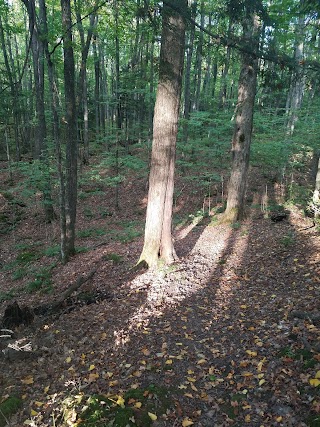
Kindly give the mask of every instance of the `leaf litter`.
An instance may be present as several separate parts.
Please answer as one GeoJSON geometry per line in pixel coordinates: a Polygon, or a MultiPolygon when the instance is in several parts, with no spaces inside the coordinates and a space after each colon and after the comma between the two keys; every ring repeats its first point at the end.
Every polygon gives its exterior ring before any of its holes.
{"type": "MultiPolygon", "coordinates": [[[[55,271],[54,282],[58,284],[53,295],[18,296],[18,301],[32,303],[46,299],[54,299],[74,278],[95,266],[97,273],[91,282],[83,286],[87,290],[109,289],[115,297],[110,301],[102,301],[51,317],[39,316],[32,325],[16,331],[18,337],[27,336],[33,347],[33,355],[26,360],[7,360],[4,356],[0,360],[1,399],[14,394],[23,400],[23,409],[15,415],[15,425],[56,426],[84,425],[91,404],[90,396],[98,396],[94,403],[105,410],[93,425],[128,425],[168,427],[181,426],[216,427],[231,426],[265,427],[274,426],[318,426],[320,414],[320,280],[319,272],[320,250],[319,234],[316,229],[303,230],[307,220],[297,211],[292,211],[289,221],[273,223],[253,210],[252,215],[237,228],[224,225],[199,224],[191,236],[176,237],[176,251],[182,255],[176,264],[153,271],[134,273],[130,269],[139,254],[141,238],[125,245],[114,242],[99,246],[88,253],[78,254],[67,266],[55,271]],[[105,259],[106,250],[120,255],[123,261],[119,265],[105,259]],[[288,245],[283,244],[283,237],[294,234],[296,238],[288,245]]],[[[6,308],[2,302],[1,313],[6,308]]]]}

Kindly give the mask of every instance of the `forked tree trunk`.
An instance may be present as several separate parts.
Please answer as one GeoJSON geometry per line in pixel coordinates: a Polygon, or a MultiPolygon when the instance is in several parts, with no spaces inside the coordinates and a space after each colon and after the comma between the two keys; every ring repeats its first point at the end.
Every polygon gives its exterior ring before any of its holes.
{"type": "MultiPolygon", "coordinates": [[[[233,222],[239,220],[244,216],[245,196],[249,163],[250,148],[253,122],[253,116],[257,77],[257,60],[254,56],[244,53],[242,59],[242,64],[238,86],[238,98],[236,120],[232,143],[232,166],[230,179],[228,187],[227,207],[224,216],[225,222],[233,222]]],[[[252,15],[251,19],[247,19],[243,22],[244,40],[254,46],[258,47],[259,19],[256,15],[252,15]]]]}
{"type": "Polygon", "coordinates": [[[149,188],[144,245],[138,264],[143,261],[150,267],[156,267],[160,260],[166,263],[172,263],[176,258],[172,237],[172,212],[174,181],[175,157],[177,130],[180,100],[184,51],[185,23],[184,19],[178,11],[186,12],[187,0],[173,0],[171,3],[175,9],[171,9],[165,2],[162,13],[163,21],[160,56],[159,80],[154,113],[153,130],[153,139],[150,174],[149,179],[149,188]]]}

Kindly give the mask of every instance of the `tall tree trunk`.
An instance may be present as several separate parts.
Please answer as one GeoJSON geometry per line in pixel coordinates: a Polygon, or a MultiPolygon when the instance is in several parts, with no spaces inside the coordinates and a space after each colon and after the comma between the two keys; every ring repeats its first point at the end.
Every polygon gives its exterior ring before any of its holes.
{"type": "MultiPolygon", "coordinates": [[[[227,207],[224,216],[224,221],[231,222],[241,219],[244,215],[245,198],[251,141],[253,121],[254,104],[256,91],[257,73],[257,59],[252,55],[243,52],[242,57],[242,64],[238,86],[238,96],[236,120],[232,143],[232,164],[231,175],[228,187],[227,207]]],[[[247,17],[243,23],[244,40],[247,44],[257,48],[258,44],[259,26],[259,19],[254,13],[251,18],[247,17]]]]}
{"type": "MultiPolygon", "coordinates": [[[[193,111],[199,111],[200,96],[201,90],[202,68],[203,44],[204,36],[202,30],[199,35],[199,38],[197,46],[196,55],[195,74],[194,83],[194,87],[195,93],[193,101],[193,111]]],[[[201,27],[204,27],[204,2],[205,1],[201,0],[200,11],[201,18],[200,19],[200,23],[201,27]]]]}
{"type": "Polygon", "coordinates": [[[60,251],[61,259],[65,262],[66,258],[65,253],[66,255],[66,213],[65,190],[65,182],[64,165],[62,153],[59,123],[59,116],[58,112],[59,106],[59,96],[55,79],[54,66],[49,52],[48,39],[47,37],[48,33],[47,17],[46,0],[39,0],[39,8],[43,18],[43,29],[44,35],[43,39],[45,55],[47,60],[50,100],[53,120],[52,121],[52,134],[55,147],[57,168],[59,180],[60,212],[60,251]]]}
{"type": "MultiPolygon", "coordinates": [[[[191,93],[190,89],[192,60],[194,48],[195,27],[194,23],[189,23],[190,27],[189,38],[187,44],[187,52],[185,69],[184,86],[184,101],[183,116],[184,120],[183,129],[183,137],[185,144],[188,139],[188,122],[190,118],[191,106],[191,93]]],[[[196,11],[197,6],[195,1],[192,7],[192,18],[195,19],[196,11]]]]}
{"type": "Polygon", "coordinates": [[[66,190],[65,194],[66,212],[66,249],[63,258],[63,262],[67,262],[71,256],[75,253],[75,231],[76,219],[77,197],[77,133],[76,118],[75,77],[75,69],[74,56],[72,44],[72,26],[70,0],[61,0],[62,18],[62,26],[64,37],[63,49],[64,53],[64,72],[65,94],[66,116],[66,190]]]}
{"type": "Polygon", "coordinates": [[[43,10],[40,6],[38,21],[36,15],[35,0],[22,0],[27,10],[29,18],[29,29],[31,40],[31,47],[33,62],[34,85],[36,102],[36,126],[34,150],[34,158],[40,161],[40,169],[42,177],[42,185],[43,203],[46,221],[50,222],[54,220],[56,216],[53,207],[53,203],[51,195],[51,191],[50,176],[46,142],[47,135],[47,131],[45,111],[44,76],[45,46],[45,41],[47,34],[43,31],[46,26],[44,21],[46,17],[43,10]]]}
{"type": "Polygon", "coordinates": [[[314,189],[312,202],[313,202],[314,217],[319,220],[320,216],[320,156],[318,152],[318,162],[316,175],[315,180],[315,187],[314,189]]]}
{"type": "Polygon", "coordinates": [[[187,0],[172,0],[173,10],[165,2],[162,13],[163,21],[161,43],[159,73],[159,80],[154,113],[153,132],[153,139],[150,174],[149,179],[149,189],[144,242],[144,246],[138,263],[144,262],[150,267],[156,267],[160,259],[167,264],[177,259],[172,240],[172,210],[174,183],[175,155],[182,77],[184,53],[185,22],[178,10],[185,11],[187,7],[187,0]]]}
{"type": "Polygon", "coordinates": [[[96,14],[92,13],[90,16],[90,23],[86,39],[81,18],[80,8],[78,0],[74,0],[78,28],[80,36],[81,48],[81,57],[78,88],[78,100],[77,104],[78,108],[78,113],[82,116],[79,121],[79,126],[82,126],[82,133],[81,131],[83,145],[82,160],[83,164],[89,164],[89,117],[88,100],[87,77],[87,60],[94,27],[96,23],[96,14]]]}
{"type": "Polygon", "coordinates": [[[97,140],[99,136],[100,124],[100,70],[100,64],[97,45],[98,44],[96,35],[94,33],[93,38],[93,45],[92,43],[93,49],[94,68],[95,84],[94,90],[95,106],[95,122],[96,138],[97,140]]]}
{"type": "Polygon", "coordinates": [[[6,45],[2,20],[0,14],[0,39],[7,75],[9,82],[10,89],[12,101],[13,125],[14,131],[14,135],[16,154],[16,160],[19,161],[21,157],[21,151],[19,135],[19,129],[18,106],[18,95],[17,91],[16,84],[10,64],[6,45]]]}
{"type": "MultiPolygon", "coordinates": [[[[231,47],[227,46],[225,59],[224,66],[221,78],[219,97],[219,106],[220,108],[224,108],[226,103],[227,97],[227,81],[229,72],[231,53],[231,47]]],[[[228,37],[229,37],[232,31],[232,23],[230,19],[229,23],[228,32],[228,37]]]]}
{"type": "Polygon", "coordinates": [[[304,94],[305,80],[304,72],[302,64],[304,56],[304,43],[305,33],[304,29],[305,27],[304,16],[300,16],[299,19],[296,30],[296,41],[295,50],[296,72],[292,75],[290,88],[287,99],[286,111],[287,113],[287,134],[292,135],[294,131],[295,125],[298,119],[298,112],[301,106],[304,94]]]}

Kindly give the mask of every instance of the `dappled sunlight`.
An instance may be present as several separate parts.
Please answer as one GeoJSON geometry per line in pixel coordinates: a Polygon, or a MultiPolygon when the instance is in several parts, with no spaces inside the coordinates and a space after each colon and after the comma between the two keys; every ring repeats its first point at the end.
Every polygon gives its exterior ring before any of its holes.
{"type": "MultiPolygon", "coordinates": [[[[233,296],[235,283],[237,279],[236,270],[241,265],[243,253],[247,246],[248,234],[243,235],[241,239],[236,240],[235,231],[229,226],[214,227],[206,226],[188,257],[175,264],[163,267],[157,272],[151,270],[135,278],[130,284],[131,292],[146,292],[145,302],[138,307],[128,320],[128,324],[123,328],[114,331],[115,346],[123,346],[130,342],[131,334],[138,331],[149,334],[148,327],[151,321],[164,315],[168,309],[173,310],[185,300],[202,291],[207,286],[215,290],[215,297],[212,306],[214,312],[213,321],[224,315],[229,306],[233,296]],[[210,282],[211,274],[218,268],[222,268],[219,282],[210,282]],[[226,257],[233,259],[232,267],[225,268],[226,257]],[[210,238],[210,247],[206,246],[209,237],[204,234],[214,234],[210,238]]],[[[182,232],[188,234],[187,230],[191,231],[196,224],[183,228],[182,232]]]]}

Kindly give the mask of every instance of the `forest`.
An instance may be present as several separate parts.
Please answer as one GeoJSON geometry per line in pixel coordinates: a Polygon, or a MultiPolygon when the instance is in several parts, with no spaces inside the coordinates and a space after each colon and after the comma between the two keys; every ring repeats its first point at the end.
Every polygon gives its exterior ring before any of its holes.
{"type": "Polygon", "coordinates": [[[320,427],[320,142],[320,7],[319,0],[0,0],[0,426],[80,427],[320,427]]]}

